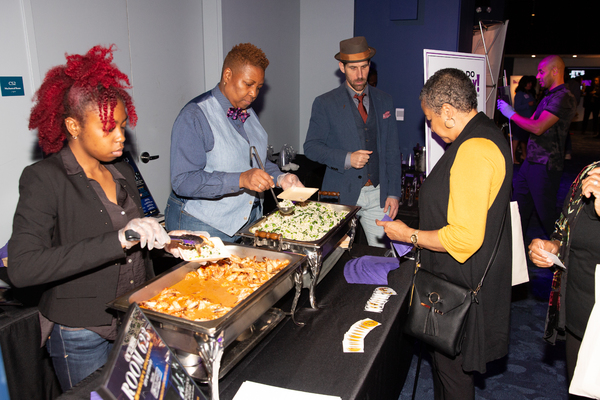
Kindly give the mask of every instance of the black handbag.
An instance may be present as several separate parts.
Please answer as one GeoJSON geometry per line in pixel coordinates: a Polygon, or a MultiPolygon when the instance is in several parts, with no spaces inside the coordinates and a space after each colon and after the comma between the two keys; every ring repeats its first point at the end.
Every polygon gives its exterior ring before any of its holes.
{"type": "Polygon", "coordinates": [[[468,314],[472,303],[477,301],[477,295],[482,286],[486,275],[496,256],[504,223],[504,218],[491,257],[483,275],[476,289],[466,288],[448,281],[420,267],[420,249],[416,255],[416,262],[408,314],[404,327],[404,332],[431,346],[440,352],[452,357],[458,355],[461,351],[468,314]]]}

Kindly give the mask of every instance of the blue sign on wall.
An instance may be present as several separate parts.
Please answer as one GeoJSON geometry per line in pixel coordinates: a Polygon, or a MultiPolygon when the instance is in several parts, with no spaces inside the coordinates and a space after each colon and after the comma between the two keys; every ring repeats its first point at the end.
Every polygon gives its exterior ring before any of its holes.
{"type": "Polygon", "coordinates": [[[0,88],[2,96],[24,96],[23,77],[0,77],[0,88]]]}

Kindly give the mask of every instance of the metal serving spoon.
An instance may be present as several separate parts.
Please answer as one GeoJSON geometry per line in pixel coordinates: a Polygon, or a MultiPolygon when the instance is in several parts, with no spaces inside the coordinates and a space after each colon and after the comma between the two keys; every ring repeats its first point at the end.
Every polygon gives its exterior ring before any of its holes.
{"type": "MultiPolygon", "coordinates": [[[[282,215],[289,215],[293,213],[294,212],[294,208],[293,206],[289,207],[285,207],[281,205],[281,204],[277,198],[272,188],[270,188],[270,190],[272,194],[279,211],[282,215]]],[[[251,146],[250,149],[250,155],[254,154],[259,165],[261,169],[265,172],[266,172],[263,164],[260,157],[257,152],[255,146],[251,146]]]]}
{"type": "MultiPolygon", "coordinates": [[[[169,235],[172,241],[179,242],[180,245],[187,248],[194,248],[198,249],[205,245],[206,241],[204,238],[197,235],[189,234],[185,234],[183,235],[169,235]]],[[[133,230],[129,229],[125,231],[125,236],[126,240],[131,241],[136,241],[141,239],[140,234],[133,230]]]]}

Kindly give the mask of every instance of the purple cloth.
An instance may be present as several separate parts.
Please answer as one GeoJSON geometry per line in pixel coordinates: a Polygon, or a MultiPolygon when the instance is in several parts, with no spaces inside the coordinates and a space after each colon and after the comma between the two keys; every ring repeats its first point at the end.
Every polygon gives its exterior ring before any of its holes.
{"type": "Polygon", "coordinates": [[[7,257],[8,255],[7,247],[8,243],[7,243],[1,248],[0,249],[0,267],[5,267],[5,265],[3,263],[2,259],[7,257]]]}
{"type": "Polygon", "coordinates": [[[93,391],[90,394],[90,400],[102,400],[102,398],[97,392],[93,391]]]}
{"type": "Polygon", "coordinates": [[[363,256],[349,261],[344,265],[344,275],[347,282],[352,283],[383,285],[388,285],[387,276],[390,271],[399,268],[399,260],[395,258],[391,257],[363,256]]]}
{"type": "MultiPolygon", "coordinates": [[[[413,247],[412,243],[407,243],[394,240],[390,240],[389,237],[385,236],[391,243],[396,251],[398,257],[401,257],[408,253],[413,247]]],[[[392,221],[392,219],[386,214],[384,214],[384,217],[380,220],[385,221],[392,221]]]]}

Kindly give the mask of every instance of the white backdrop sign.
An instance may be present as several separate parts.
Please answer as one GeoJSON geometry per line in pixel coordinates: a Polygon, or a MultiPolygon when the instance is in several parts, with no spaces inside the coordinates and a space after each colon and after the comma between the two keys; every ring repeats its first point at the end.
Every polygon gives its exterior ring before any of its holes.
{"type": "MultiPolygon", "coordinates": [[[[446,68],[454,68],[462,70],[471,78],[476,88],[478,104],[478,111],[486,111],[486,66],[485,55],[424,49],[424,74],[425,82],[438,70],[446,68]]],[[[435,164],[441,157],[445,150],[445,143],[433,132],[425,122],[426,169],[427,176],[435,164]]]]}
{"type": "Polygon", "coordinates": [[[509,21],[507,20],[503,22],[489,22],[485,23],[479,20],[479,29],[473,31],[473,35],[472,54],[487,54],[486,85],[486,100],[487,104],[486,113],[489,118],[493,118],[495,113],[496,106],[495,101],[498,87],[505,86],[500,69],[503,59],[505,38],[509,21]]]}

